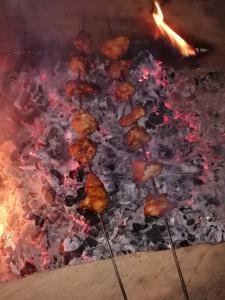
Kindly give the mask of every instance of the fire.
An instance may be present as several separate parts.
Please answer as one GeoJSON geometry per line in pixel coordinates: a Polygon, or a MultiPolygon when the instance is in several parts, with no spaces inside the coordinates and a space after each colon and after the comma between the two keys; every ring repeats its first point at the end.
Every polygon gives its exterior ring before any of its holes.
{"type": "Polygon", "coordinates": [[[5,228],[7,225],[7,220],[8,216],[7,212],[5,208],[0,206],[0,237],[2,236],[5,230],[5,228]]]}
{"type": "Polygon", "coordinates": [[[155,8],[153,13],[152,14],[158,28],[162,35],[163,35],[168,38],[171,43],[174,47],[178,49],[178,50],[182,55],[187,57],[190,56],[196,55],[196,50],[175,32],[164,22],[164,19],[162,11],[157,1],[155,1],[154,6],[155,4],[155,8]]]}

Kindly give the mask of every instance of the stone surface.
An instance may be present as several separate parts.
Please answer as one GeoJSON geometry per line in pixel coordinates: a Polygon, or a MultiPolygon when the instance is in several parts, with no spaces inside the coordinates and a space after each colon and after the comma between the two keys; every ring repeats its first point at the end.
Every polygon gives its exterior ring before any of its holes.
{"type": "MultiPolygon", "coordinates": [[[[106,260],[73,267],[67,267],[53,271],[40,274],[35,274],[23,279],[0,284],[0,290],[1,300],[63,300],[79,299],[80,300],[123,300],[115,277],[110,260],[106,260]]],[[[166,251],[138,253],[116,258],[118,266],[129,300],[172,300],[183,299],[178,278],[171,251],[166,249],[166,251]]],[[[224,255],[225,247],[225,243],[212,246],[210,245],[202,245],[184,248],[177,250],[178,256],[187,285],[190,299],[201,300],[220,300],[225,299],[224,279],[225,273],[224,255]]]]}

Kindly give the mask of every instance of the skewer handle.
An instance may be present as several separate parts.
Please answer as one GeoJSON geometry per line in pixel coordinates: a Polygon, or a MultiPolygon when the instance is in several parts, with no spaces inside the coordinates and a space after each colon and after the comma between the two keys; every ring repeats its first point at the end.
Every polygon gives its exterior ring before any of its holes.
{"type": "Polygon", "coordinates": [[[105,227],[105,226],[102,214],[100,212],[99,216],[101,225],[105,240],[107,243],[108,248],[110,255],[113,266],[117,279],[119,285],[123,296],[124,300],[128,300],[123,284],[117,267],[114,257],[112,249],[109,241],[105,227]]]}

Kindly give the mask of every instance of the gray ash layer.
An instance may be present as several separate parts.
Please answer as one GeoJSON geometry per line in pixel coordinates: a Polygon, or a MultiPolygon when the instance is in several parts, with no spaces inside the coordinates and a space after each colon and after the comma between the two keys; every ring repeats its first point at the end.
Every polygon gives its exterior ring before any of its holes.
{"type": "MultiPolygon", "coordinates": [[[[56,268],[67,264],[74,265],[89,261],[107,258],[109,254],[99,224],[98,217],[92,214],[80,215],[77,211],[78,202],[84,197],[85,177],[89,169],[82,169],[77,162],[68,155],[68,147],[77,137],[71,126],[73,111],[79,108],[79,98],[65,96],[64,91],[64,84],[75,76],[62,64],[54,73],[43,79],[43,74],[32,74],[24,72],[8,83],[8,94],[15,97],[15,107],[24,125],[15,140],[17,150],[13,153],[14,175],[18,169],[23,189],[23,217],[33,229],[26,229],[27,239],[23,238],[22,232],[14,247],[8,247],[6,251],[7,261],[14,273],[21,274],[21,268],[26,275],[26,264],[28,274],[33,270],[27,262],[32,262],[35,271],[56,268]],[[24,92],[15,94],[16,89],[24,92]]],[[[149,159],[160,160],[166,165],[162,173],[156,180],[159,191],[167,194],[176,207],[168,216],[175,245],[179,247],[202,243],[218,243],[224,240],[225,223],[224,219],[225,205],[224,192],[225,128],[224,83],[225,75],[212,73],[199,76],[195,78],[184,73],[161,67],[149,53],[145,52],[138,56],[128,78],[137,89],[132,101],[145,107],[147,115],[138,122],[146,128],[152,137],[146,148],[149,159]]],[[[144,157],[142,152],[129,153],[123,142],[124,129],[119,126],[118,121],[124,110],[128,112],[130,107],[119,104],[115,97],[116,81],[112,82],[107,75],[106,68],[108,63],[96,58],[95,67],[86,75],[86,80],[99,86],[97,95],[83,100],[83,107],[92,113],[98,120],[100,128],[92,137],[98,146],[92,169],[104,184],[109,196],[109,205],[104,214],[104,218],[114,254],[119,255],[140,251],[165,249],[169,247],[169,240],[163,218],[145,218],[143,212],[145,197],[154,192],[150,181],[139,185],[134,183],[131,170],[131,160],[144,157]]]]}

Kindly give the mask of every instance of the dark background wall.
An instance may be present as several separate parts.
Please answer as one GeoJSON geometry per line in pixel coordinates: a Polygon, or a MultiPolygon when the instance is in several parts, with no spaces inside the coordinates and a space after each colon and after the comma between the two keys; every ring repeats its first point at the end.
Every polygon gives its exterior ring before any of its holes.
{"type": "MultiPolygon", "coordinates": [[[[0,54],[6,52],[20,50],[23,46],[28,44],[35,40],[37,45],[46,45],[56,41],[62,44],[72,40],[81,26],[83,14],[85,15],[86,23],[86,29],[94,35],[96,48],[105,38],[109,37],[109,32],[107,28],[106,19],[109,18],[114,35],[123,34],[140,39],[147,39],[154,29],[154,24],[151,17],[150,11],[152,7],[152,0],[116,0],[112,1],[108,0],[50,0],[1,0],[0,5],[0,54]]],[[[210,55],[202,60],[203,64],[211,68],[218,69],[224,68],[225,64],[225,0],[213,0],[209,1],[203,0],[160,0],[165,17],[169,24],[191,42],[205,42],[211,45],[214,50],[210,55]]]]}

